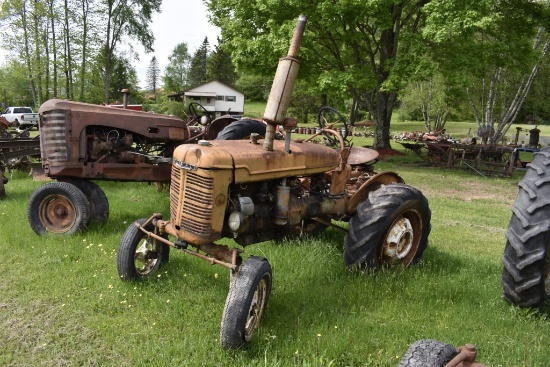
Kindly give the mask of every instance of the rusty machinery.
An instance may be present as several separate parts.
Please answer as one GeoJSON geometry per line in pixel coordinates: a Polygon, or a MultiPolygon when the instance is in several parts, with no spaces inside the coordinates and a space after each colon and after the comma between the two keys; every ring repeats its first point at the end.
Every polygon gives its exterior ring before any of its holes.
{"type": "Polygon", "coordinates": [[[332,129],[321,129],[318,134],[329,134],[340,142],[340,150],[290,137],[297,121],[285,115],[299,65],[297,55],[307,18],[300,16],[287,56],[280,60],[263,119],[268,123],[264,141],[253,135],[250,140],[231,141],[217,140],[180,145],[173,152],[170,193],[170,218],[166,221],[160,213],[139,220],[130,225],[121,239],[118,251],[117,267],[120,278],[127,281],[149,276],[168,260],[169,249],[174,248],[231,270],[230,287],[223,313],[219,343],[225,348],[236,349],[250,341],[259,324],[271,291],[272,271],[268,259],[258,256],[243,257],[244,248],[248,245],[271,240],[296,239],[304,235],[316,236],[330,226],[345,233],[344,261],[349,268],[376,269],[386,266],[406,266],[416,263],[421,257],[428,243],[431,214],[427,200],[419,190],[405,184],[400,176],[392,172],[375,173],[372,166],[379,154],[374,150],[346,146],[340,133],[332,129]],[[286,132],[285,141],[274,141],[275,125],[282,125],[286,132]],[[214,242],[223,238],[232,238],[236,245],[222,245],[214,242]],[[337,221],[349,222],[349,228],[338,225],[337,221]]]}
{"type": "MultiPolygon", "coordinates": [[[[39,110],[40,152],[42,169],[45,175],[58,181],[44,184],[31,195],[27,208],[27,216],[32,229],[38,234],[55,233],[70,234],[85,229],[91,220],[102,222],[108,218],[109,208],[107,197],[100,187],[90,180],[153,182],[168,183],[171,177],[171,160],[175,148],[181,144],[196,142],[200,139],[212,139],[226,126],[237,119],[226,115],[213,120],[211,114],[201,105],[192,102],[189,106],[189,117],[186,122],[178,117],[56,99],[43,103],[39,110]]],[[[124,94],[124,106],[127,106],[127,90],[124,94]]]]}

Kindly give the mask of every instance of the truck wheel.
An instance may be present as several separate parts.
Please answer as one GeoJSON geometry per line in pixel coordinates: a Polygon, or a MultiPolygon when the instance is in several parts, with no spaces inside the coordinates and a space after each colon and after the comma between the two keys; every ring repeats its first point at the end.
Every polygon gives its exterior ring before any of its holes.
{"type": "MultiPolygon", "coordinates": [[[[118,248],[117,265],[118,274],[121,279],[126,281],[135,280],[145,277],[153,273],[159,269],[162,263],[168,262],[170,247],[163,243],[152,238],[147,238],[146,234],[139,229],[132,223],[127,229],[122,238],[118,248]]],[[[152,223],[144,228],[151,232],[155,229],[152,223]]],[[[142,225],[147,221],[143,218],[135,221],[142,225]]]]}
{"type": "Polygon", "coordinates": [[[250,341],[254,332],[258,327],[263,313],[267,305],[272,285],[272,269],[267,259],[261,257],[251,256],[232,278],[223,313],[220,336],[220,343],[222,347],[230,349],[237,349],[250,341]]]}
{"type": "Polygon", "coordinates": [[[244,139],[248,137],[253,133],[257,133],[264,138],[266,131],[266,124],[260,121],[251,119],[242,119],[234,122],[222,129],[216,138],[216,140],[239,140],[244,139]]]}
{"type": "Polygon", "coordinates": [[[455,357],[458,353],[456,349],[451,345],[435,340],[419,340],[413,343],[401,360],[398,367],[443,367],[455,357]]]}
{"type": "Polygon", "coordinates": [[[77,179],[67,181],[80,189],[84,194],[87,198],[90,203],[90,207],[91,211],[90,216],[90,220],[100,223],[103,223],[107,221],[109,214],[109,203],[107,198],[104,192],[98,185],[93,182],[88,180],[77,179]]]}
{"type": "Polygon", "coordinates": [[[369,194],[368,199],[360,203],[357,208],[357,212],[349,221],[349,231],[345,238],[344,262],[350,268],[378,269],[384,266],[391,266],[400,265],[406,267],[419,261],[428,243],[428,238],[431,228],[430,224],[431,214],[427,200],[420,191],[408,185],[395,183],[388,185],[383,185],[377,190],[369,194]]]}
{"type": "Polygon", "coordinates": [[[45,235],[47,232],[59,234],[72,234],[85,229],[89,219],[89,203],[82,191],[75,186],[71,184],[63,182],[52,182],[44,185],[37,189],[30,197],[27,208],[27,217],[33,231],[39,235],[45,235]]]}
{"type": "Polygon", "coordinates": [[[545,148],[536,154],[525,175],[519,184],[519,191],[516,199],[512,207],[512,216],[506,234],[507,240],[503,256],[503,267],[502,282],[504,299],[511,304],[523,307],[544,307],[550,297],[550,200],[550,148],[545,148]]]}

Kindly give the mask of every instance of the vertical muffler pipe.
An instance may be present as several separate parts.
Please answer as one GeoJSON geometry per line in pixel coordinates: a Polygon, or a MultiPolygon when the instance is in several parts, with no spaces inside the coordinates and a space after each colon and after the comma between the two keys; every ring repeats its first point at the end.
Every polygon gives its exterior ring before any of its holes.
{"type": "Polygon", "coordinates": [[[126,109],[127,109],[129,96],[130,92],[129,89],[122,89],[121,92],[123,95],[123,108],[126,109]]]}
{"type": "Polygon", "coordinates": [[[269,151],[273,151],[273,142],[277,125],[282,123],[286,115],[291,96],[299,68],[299,62],[296,57],[298,53],[302,37],[304,33],[307,20],[306,16],[300,14],[288,52],[287,56],[280,59],[266,106],[263,119],[267,123],[266,132],[264,143],[264,150],[269,151]]]}

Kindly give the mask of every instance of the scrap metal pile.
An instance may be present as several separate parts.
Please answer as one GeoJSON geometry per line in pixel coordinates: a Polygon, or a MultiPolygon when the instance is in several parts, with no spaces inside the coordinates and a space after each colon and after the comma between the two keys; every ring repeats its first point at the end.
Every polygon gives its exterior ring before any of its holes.
{"type": "Polygon", "coordinates": [[[518,138],[521,128],[517,128],[516,139],[507,145],[495,144],[478,144],[479,139],[469,136],[459,141],[447,135],[443,130],[441,134],[405,133],[393,137],[400,144],[407,150],[423,158],[427,164],[449,168],[461,168],[473,171],[484,176],[511,176],[515,169],[524,169],[527,163],[520,158],[521,151],[536,152],[539,147],[539,131],[536,127],[530,131],[529,144],[518,144],[518,138]]]}

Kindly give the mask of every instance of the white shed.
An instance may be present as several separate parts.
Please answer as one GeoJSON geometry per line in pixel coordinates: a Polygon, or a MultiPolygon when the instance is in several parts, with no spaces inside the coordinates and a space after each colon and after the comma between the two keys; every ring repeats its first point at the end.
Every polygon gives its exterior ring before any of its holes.
{"type": "Polygon", "coordinates": [[[199,103],[209,111],[215,113],[216,117],[228,113],[235,115],[242,115],[244,112],[244,94],[241,92],[229,86],[218,81],[214,80],[187,91],[184,94],[185,102],[195,102],[199,103]]]}

